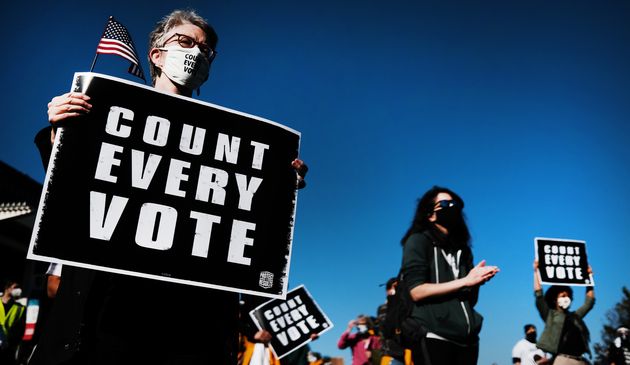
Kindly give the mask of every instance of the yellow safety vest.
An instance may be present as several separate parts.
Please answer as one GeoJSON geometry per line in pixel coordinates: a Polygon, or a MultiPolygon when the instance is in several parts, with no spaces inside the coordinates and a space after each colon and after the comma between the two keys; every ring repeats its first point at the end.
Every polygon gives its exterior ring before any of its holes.
{"type": "Polygon", "coordinates": [[[18,303],[14,303],[6,314],[4,304],[0,305],[0,326],[5,335],[8,335],[9,330],[10,330],[16,321],[20,320],[26,308],[18,303]]]}

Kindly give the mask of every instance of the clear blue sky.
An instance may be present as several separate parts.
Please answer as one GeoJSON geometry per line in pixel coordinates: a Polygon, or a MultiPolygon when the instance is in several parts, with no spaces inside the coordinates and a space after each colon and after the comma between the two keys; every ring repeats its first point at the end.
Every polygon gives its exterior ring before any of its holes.
{"type": "MultiPolygon", "coordinates": [[[[482,1],[218,1],[142,2],[112,0],[107,2],[43,1],[5,3],[1,28],[5,46],[0,62],[0,83],[5,86],[0,103],[0,159],[42,182],[44,174],[32,140],[37,130],[46,125],[46,104],[52,97],[69,90],[73,71],[88,71],[108,15],[112,15],[129,28],[141,56],[147,53],[146,38],[158,18],[178,7],[194,7],[214,25],[221,39],[209,82],[202,89],[200,99],[279,122],[302,132],[301,156],[310,165],[309,186],[299,194],[289,288],[304,284],[336,326],[311,346],[326,355],[350,357],[350,352],[337,350],[335,343],[349,320],[360,313],[373,314],[385,298],[380,284],[397,273],[401,257],[400,239],[411,220],[417,198],[434,184],[449,186],[465,199],[476,259],[500,266],[500,275],[483,287],[477,310],[484,315],[479,364],[510,364],[510,348],[522,335],[522,324],[532,322],[543,328],[533,305],[532,282],[533,241],[536,236],[585,240],[595,273],[597,304],[585,320],[597,342],[606,313],[621,297],[621,286],[630,286],[630,223],[630,123],[630,3],[626,1],[550,1],[546,0],[482,1]]],[[[127,62],[115,56],[100,56],[95,71],[132,79],[126,72],[127,62]]],[[[576,302],[583,302],[583,289],[577,290],[576,302]]]]}

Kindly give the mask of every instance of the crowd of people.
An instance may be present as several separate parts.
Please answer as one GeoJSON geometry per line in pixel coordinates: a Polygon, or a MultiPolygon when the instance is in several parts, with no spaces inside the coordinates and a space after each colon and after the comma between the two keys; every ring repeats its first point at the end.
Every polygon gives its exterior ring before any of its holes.
{"type": "MultiPolygon", "coordinates": [[[[72,267],[51,267],[48,273],[47,297],[54,302],[45,313],[46,323],[39,324],[37,345],[22,359],[32,365],[83,364],[174,364],[317,365],[330,363],[330,359],[312,351],[308,345],[279,360],[269,349],[270,333],[255,327],[241,315],[254,300],[237,294],[72,267]],[[176,298],[194,298],[183,308],[176,298]],[[129,303],[143,303],[142,308],[132,307],[129,303]]],[[[338,343],[340,349],[351,349],[353,365],[471,365],[477,363],[482,317],[475,309],[481,287],[499,273],[499,267],[474,260],[461,197],[449,189],[435,186],[421,197],[411,224],[401,239],[403,257],[399,276],[388,281],[386,287],[388,299],[395,295],[399,281],[403,279],[413,304],[410,315],[418,336],[410,343],[401,343],[399,337],[386,336],[379,325],[386,319],[387,305],[380,306],[376,317],[361,315],[349,322],[338,343]]],[[[150,35],[149,63],[154,88],[163,92],[190,97],[207,79],[218,40],[215,30],[193,10],[176,10],[162,19],[150,35]],[[182,67],[190,57],[197,60],[192,73],[182,67]]],[[[587,364],[583,356],[589,353],[589,332],[582,319],[594,307],[594,289],[587,286],[585,303],[574,312],[569,310],[573,295],[571,287],[553,286],[543,293],[539,277],[534,275],[535,306],[546,326],[538,340],[535,325],[525,325],[525,337],[515,345],[512,354],[514,364],[587,364]]],[[[24,329],[25,307],[17,302],[20,289],[16,281],[4,285],[0,309],[2,365],[18,363],[15,357],[24,329]]],[[[49,125],[35,138],[45,164],[48,160],[57,124],[71,122],[92,109],[90,97],[77,91],[53,97],[48,106],[49,125]]],[[[622,328],[616,346],[614,365],[629,364],[627,328],[622,328]]],[[[306,165],[297,158],[292,164],[296,171],[296,187],[303,187],[306,165]]]]}
{"type": "MultiPolygon", "coordinates": [[[[353,355],[352,365],[378,364],[383,365],[473,365],[477,363],[480,331],[483,317],[474,310],[481,286],[493,278],[499,271],[498,267],[486,265],[483,259],[475,266],[469,243],[470,237],[463,212],[464,202],[457,194],[446,188],[435,186],[420,198],[412,223],[402,239],[403,258],[399,277],[388,280],[386,287],[388,302],[378,308],[377,318],[380,325],[387,321],[387,306],[402,282],[413,303],[410,316],[412,320],[405,322],[411,329],[400,326],[401,335],[393,335],[386,331],[377,331],[381,336],[376,336],[371,321],[363,316],[351,321],[339,340],[339,349],[350,347],[353,355]]],[[[594,288],[587,285],[584,304],[574,311],[570,309],[574,294],[570,286],[553,285],[543,294],[538,264],[534,261],[534,288],[535,306],[545,326],[539,340],[535,325],[529,324],[524,325],[525,337],[517,342],[512,351],[513,364],[587,365],[591,356],[589,331],[583,320],[595,304],[594,288]]],[[[609,352],[608,364],[627,364],[630,357],[626,327],[622,327],[609,352]]],[[[592,276],[593,272],[589,266],[588,273],[592,276]]]]}

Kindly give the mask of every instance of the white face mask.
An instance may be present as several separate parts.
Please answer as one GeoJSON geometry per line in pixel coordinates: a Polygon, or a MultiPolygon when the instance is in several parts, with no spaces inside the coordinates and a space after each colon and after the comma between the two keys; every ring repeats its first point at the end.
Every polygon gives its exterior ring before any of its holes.
{"type": "Polygon", "coordinates": [[[13,298],[17,298],[21,297],[22,293],[22,289],[20,288],[15,288],[11,291],[11,295],[13,298]]]}
{"type": "Polygon", "coordinates": [[[566,310],[570,305],[571,303],[571,299],[568,297],[559,297],[557,301],[559,307],[566,310]]]}
{"type": "Polygon", "coordinates": [[[307,357],[307,361],[310,363],[314,362],[318,359],[316,357],[310,354],[308,354],[307,357]]]}
{"type": "Polygon", "coordinates": [[[178,46],[173,46],[166,48],[160,48],[160,50],[165,51],[165,60],[161,71],[172,81],[177,84],[192,90],[199,88],[208,78],[209,72],[209,61],[198,47],[189,48],[185,48],[178,46]]]}
{"type": "Polygon", "coordinates": [[[358,325],[357,328],[358,332],[363,333],[367,332],[368,329],[366,325],[358,325]]]}

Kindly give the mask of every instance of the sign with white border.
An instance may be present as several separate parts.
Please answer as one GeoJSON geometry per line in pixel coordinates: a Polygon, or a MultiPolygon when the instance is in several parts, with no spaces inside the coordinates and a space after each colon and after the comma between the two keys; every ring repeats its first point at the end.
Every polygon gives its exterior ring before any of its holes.
{"type": "Polygon", "coordinates": [[[586,241],[535,237],[535,255],[538,265],[539,276],[542,284],[557,285],[584,286],[594,286],[594,281],[591,274],[588,271],[589,266],[587,261],[586,246],[586,241]]]}
{"type": "Polygon", "coordinates": [[[161,92],[145,85],[97,73],[75,73],[72,90],[90,95],[93,107],[89,113],[75,118],[57,131],[27,258],[153,279],[282,299],[286,296],[297,196],[297,176],[290,163],[298,156],[300,133],[285,126],[262,118],[182,96],[161,92]]]}
{"type": "Polygon", "coordinates": [[[280,359],[285,356],[310,342],[313,334],[320,335],[333,328],[333,324],[314,300],[303,284],[288,292],[285,300],[275,299],[266,302],[249,312],[250,316],[259,329],[263,329],[271,333],[272,337],[270,345],[276,357],[280,359]]]}

